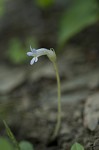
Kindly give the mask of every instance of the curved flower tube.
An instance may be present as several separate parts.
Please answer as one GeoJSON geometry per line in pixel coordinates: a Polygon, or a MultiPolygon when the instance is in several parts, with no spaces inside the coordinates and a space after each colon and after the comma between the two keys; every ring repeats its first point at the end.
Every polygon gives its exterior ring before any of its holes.
{"type": "Polygon", "coordinates": [[[31,61],[30,62],[31,66],[32,65],[36,62],[38,61],[38,57],[42,56],[43,55],[47,55],[48,57],[51,61],[55,61],[56,59],[56,55],[54,51],[54,50],[51,49],[49,50],[45,48],[41,48],[36,50],[36,49],[33,48],[33,50],[31,46],[30,45],[30,50],[32,51],[28,52],[27,53],[28,56],[32,56],[33,57],[31,61]]]}

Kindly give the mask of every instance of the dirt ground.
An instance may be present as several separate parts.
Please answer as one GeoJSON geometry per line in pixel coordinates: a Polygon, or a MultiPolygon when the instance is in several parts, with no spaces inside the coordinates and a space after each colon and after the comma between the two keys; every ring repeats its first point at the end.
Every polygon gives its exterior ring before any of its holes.
{"type": "MultiPolygon", "coordinates": [[[[38,63],[33,66],[24,66],[16,68],[12,66],[10,67],[6,65],[0,67],[0,72],[5,73],[0,76],[2,80],[2,87],[0,87],[0,93],[1,91],[0,98],[1,102],[0,107],[0,112],[7,122],[15,136],[18,141],[25,140],[30,141],[33,145],[35,150],[69,150],[74,142],[78,142],[83,145],[85,149],[90,150],[98,149],[99,135],[99,127],[98,123],[99,115],[99,99],[98,101],[99,93],[99,70],[98,66],[99,64],[98,60],[91,61],[90,59],[86,58],[82,49],[76,48],[70,46],[62,56],[58,58],[58,63],[60,76],[61,80],[62,102],[62,119],[61,128],[58,137],[53,141],[51,141],[51,134],[53,133],[56,121],[57,113],[57,89],[55,75],[52,65],[47,59],[41,59],[38,63]],[[5,79],[7,84],[9,85],[5,84],[5,79]]],[[[1,121],[2,132],[1,134],[6,136],[2,122],[1,121]]]]}

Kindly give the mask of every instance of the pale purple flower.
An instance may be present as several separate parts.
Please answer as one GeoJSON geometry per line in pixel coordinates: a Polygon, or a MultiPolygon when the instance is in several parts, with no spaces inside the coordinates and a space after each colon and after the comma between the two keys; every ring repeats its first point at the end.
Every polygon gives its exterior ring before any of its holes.
{"type": "Polygon", "coordinates": [[[32,65],[36,62],[38,61],[38,57],[42,56],[43,55],[47,55],[51,61],[55,61],[56,59],[56,55],[54,51],[53,50],[49,50],[45,48],[41,48],[36,50],[36,49],[33,48],[33,50],[31,46],[30,45],[30,50],[32,51],[28,52],[27,53],[28,56],[32,56],[33,57],[31,61],[30,62],[31,66],[32,65]]]}

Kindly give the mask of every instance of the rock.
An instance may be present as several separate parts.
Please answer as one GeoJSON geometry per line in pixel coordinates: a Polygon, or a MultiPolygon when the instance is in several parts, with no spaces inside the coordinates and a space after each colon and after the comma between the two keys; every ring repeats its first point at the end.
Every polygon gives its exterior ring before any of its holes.
{"type": "Polygon", "coordinates": [[[55,78],[55,72],[53,68],[52,63],[48,60],[49,61],[45,64],[41,62],[43,61],[40,61],[40,64],[36,64],[36,68],[33,66],[34,67],[32,72],[31,70],[30,79],[32,81],[37,81],[42,78],[44,77],[47,78],[55,78]]]}
{"type": "Polygon", "coordinates": [[[98,124],[99,116],[99,92],[98,92],[94,94],[89,96],[85,104],[84,115],[84,126],[88,128],[92,131],[95,130],[98,124]]]}
{"type": "Polygon", "coordinates": [[[0,94],[6,94],[10,92],[18,86],[22,84],[25,80],[26,79],[25,76],[25,72],[26,74],[25,70],[19,69],[21,68],[14,68],[10,67],[12,68],[4,66],[0,66],[0,94]]]}

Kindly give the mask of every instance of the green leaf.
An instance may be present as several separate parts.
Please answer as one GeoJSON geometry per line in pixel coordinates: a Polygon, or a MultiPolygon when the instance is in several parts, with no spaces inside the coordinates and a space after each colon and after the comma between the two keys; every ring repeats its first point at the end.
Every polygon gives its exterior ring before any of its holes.
{"type": "Polygon", "coordinates": [[[94,23],[98,20],[98,5],[96,0],[74,0],[72,4],[68,9],[68,10],[64,12],[61,20],[59,34],[59,45],[62,45],[69,39],[77,33],[79,32],[86,27],[94,23]]]}
{"type": "Polygon", "coordinates": [[[14,150],[12,146],[6,139],[2,138],[0,138],[0,150],[14,150]]]}
{"type": "Polygon", "coordinates": [[[5,0],[0,0],[0,17],[4,15],[5,11],[5,0]]]}
{"type": "Polygon", "coordinates": [[[54,2],[56,0],[35,0],[38,6],[42,7],[40,8],[45,8],[51,6],[54,2]]]}
{"type": "Polygon", "coordinates": [[[80,144],[76,142],[76,143],[73,144],[71,148],[71,150],[84,150],[84,147],[80,144]]]}
{"type": "Polygon", "coordinates": [[[14,63],[19,64],[26,61],[27,59],[26,51],[24,50],[21,43],[19,39],[15,38],[11,40],[9,45],[8,54],[9,59],[14,63]]]}
{"type": "Polygon", "coordinates": [[[19,144],[20,150],[34,150],[33,146],[32,145],[32,144],[27,141],[21,141],[19,144]]]}
{"type": "Polygon", "coordinates": [[[5,124],[6,131],[9,137],[16,148],[16,150],[20,150],[18,142],[17,142],[15,137],[7,124],[5,120],[3,120],[4,126],[5,124]]]}

